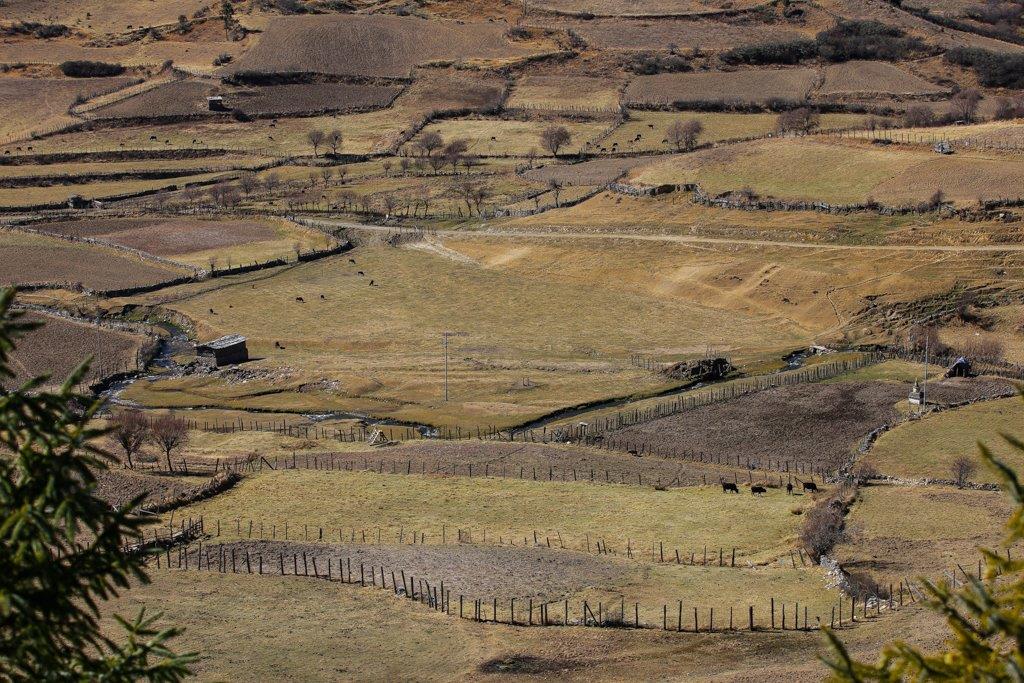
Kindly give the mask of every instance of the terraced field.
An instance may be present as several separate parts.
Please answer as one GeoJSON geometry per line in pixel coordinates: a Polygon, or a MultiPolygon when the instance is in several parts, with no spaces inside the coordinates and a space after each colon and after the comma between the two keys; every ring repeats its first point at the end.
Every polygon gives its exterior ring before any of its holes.
{"type": "Polygon", "coordinates": [[[305,252],[315,248],[324,248],[330,240],[321,233],[314,233],[284,221],[163,219],[103,219],[34,224],[33,229],[58,235],[91,238],[124,246],[201,267],[208,267],[211,256],[224,267],[230,262],[239,263],[266,260],[271,258],[293,256],[296,245],[305,252]]]}
{"type": "Polygon", "coordinates": [[[175,279],[187,275],[188,271],[130,256],[112,249],[13,231],[3,231],[0,235],[0,283],[19,285],[52,285],[66,288],[81,287],[100,290],[150,285],[175,279]]]}
{"type": "Polygon", "coordinates": [[[928,82],[887,62],[851,61],[838,64],[830,65],[824,69],[824,81],[817,94],[823,96],[841,95],[846,96],[897,95],[908,96],[936,95],[947,91],[943,88],[928,82]]]}
{"type": "Polygon", "coordinates": [[[267,86],[244,89],[226,89],[208,81],[179,81],[155,88],[138,95],[92,111],[91,116],[101,119],[135,119],[217,115],[208,109],[206,97],[215,94],[223,96],[225,108],[239,110],[248,115],[279,115],[337,111],[342,112],[386,107],[400,91],[398,87],[387,86],[329,83],[267,86]]]}
{"type": "Polygon", "coordinates": [[[258,43],[221,73],[236,73],[248,70],[260,72],[307,72],[395,78],[407,78],[414,66],[433,61],[514,60],[546,49],[543,45],[532,46],[507,41],[500,25],[482,23],[468,24],[426,20],[413,17],[347,15],[343,16],[320,15],[316,16],[281,17],[272,19],[258,43]]]}
{"type": "Polygon", "coordinates": [[[939,189],[949,200],[961,204],[975,202],[978,198],[1017,197],[1024,174],[1024,165],[1015,159],[986,156],[982,153],[940,157],[923,149],[891,148],[811,140],[768,140],[671,158],[634,169],[632,176],[637,181],[650,184],[697,182],[713,195],[748,188],[760,195],[782,199],[844,203],[863,203],[872,198],[888,205],[911,205],[927,201],[939,189]],[[841,186],[833,181],[841,175],[847,180],[841,186]]]}
{"type": "Polygon", "coordinates": [[[101,373],[120,372],[126,369],[135,370],[138,351],[149,341],[146,337],[74,321],[58,316],[31,313],[22,318],[35,323],[42,323],[42,327],[27,334],[12,357],[13,378],[0,378],[0,385],[11,388],[42,374],[51,375],[47,387],[59,386],[82,361],[89,357],[93,357],[92,370],[86,378],[95,379],[101,373]]]}
{"type": "Polygon", "coordinates": [[[759,71],[681,73],[669,73],[638,77],[631,81],[624,94],[625,101],[632,106],[656,106],[695,103],[764,103],[772,99],[792,101],[802,101],[808,96],[816,78],[816,70],[805,68],[794,68],[759,71]]]}
{"type": "Polygon", "coordinates": [[[16,133],[27,134],[31,131],[42,131],[60,124],[69,125],[76,123],[75,119],[68,115],[68,109],[78,101],[102,93],[129,85],[133,81],[130,76],[89,79],[51,78],[35,78],[8,76],[0,78],[0,102],[7,113],[0,125],[0,139],[16,133]]]}

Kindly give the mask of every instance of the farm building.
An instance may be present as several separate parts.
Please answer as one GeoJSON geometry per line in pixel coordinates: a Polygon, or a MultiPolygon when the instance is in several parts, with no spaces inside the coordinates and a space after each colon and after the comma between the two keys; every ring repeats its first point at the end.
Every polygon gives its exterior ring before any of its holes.
{"type": "Polygon", "coordinates": [[[221,96],[210,96],[206,98],[209,111],[227,111],[227,108],[224,102],[224,98],[221,96]]]}
{"type": "Polygon", "coordinates": [[[219,367],[225,365],[241,363],[248,360],[248,353],[246,345],[246,338],[240,335],[228,335],[212,341],[196,345],[197,356],[213,360],[214,364],[219,367]]]}
{"type": "Polygon", "coordinates": [[[968,377],[972,376],[972,367],[970,361],[966,358],[961,356],[948,368],[945,374],[945,377],[968,377]]]}

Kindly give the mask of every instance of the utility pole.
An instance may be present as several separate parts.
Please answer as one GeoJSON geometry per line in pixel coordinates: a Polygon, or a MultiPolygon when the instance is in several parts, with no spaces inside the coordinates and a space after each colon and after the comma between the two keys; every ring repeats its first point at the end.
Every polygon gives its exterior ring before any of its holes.
{"type": "Polygon", "coordinates": [[[927,396],[928,360],[929,362],[929,332],[928,328],[925,328],[925,345],[924,368],[924,375],[922,387],[922,407],[926,408],[927,396]]]}

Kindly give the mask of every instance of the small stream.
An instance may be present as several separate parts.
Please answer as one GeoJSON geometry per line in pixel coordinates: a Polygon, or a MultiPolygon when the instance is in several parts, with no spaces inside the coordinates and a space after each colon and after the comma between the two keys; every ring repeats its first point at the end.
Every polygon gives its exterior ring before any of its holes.
{"type": "MultiPolygon", "coordinates": [[[[175,356],[194,354],[194,345],[188,335],[180,327],[168,322],[159,322],[152,325],[167,333],[160,337],[158,348],[144,370],[116,375],[92,386],[94,392],[108,404],[133,408],[145,408],[145,406],[121,397],[122,393],[135,382],[141,379],[158,379],[162,377],[183,375],[184,367],[174,360],[175,356]],[[158,373],[150,372],[154,370],[162,370],[167,372],[158,373]]],[[[437,435],[437,428],[406,421],[377,418],[361,413],[341,411],[329,411],[314,413],[295,413],[315,424],[335,420],[359,420],[371,426],[405,427],[416,429],[423,435],[437,435]]],[[[212,405],[210,406],[191,406],[178,409],[182,412],[221,407],[212,405]]],[[[279,413],[283,411],[273,410],[249,409],[249,413],[279,413]]]]}
{"type": "MultiPolygon", "coordinates": [[[[156,379],[167,374],[153,374],[147,371],[153,369],[167,370],[172,375],[180,373],[183,367],[174,360],[174,356],[191,353],[194,347],[187,334],[180,328],[168,322],[160,322],[153,325],[165,331],[166,335],[161,337],[158,349],[144,371],[128,373],[112,377],[94,386],[94,391],[109,404],[135,408],[145,408],[134,402],[121,398],[121,394],[138,379],[156,379]]],[[[415,429],[424,437],[436,437],[439,432],[437,427],[407,421],[377,418],[361,413],[342,411],[327,411],[314,413],[298,413],[313,424],[335,420],[358,420],[370,426],[402,427],[415,429]]],[[[540,428],[551,423],[595,410],[618,407],[639,400],[631,396],[604,399],[558,410],[510,429],[515,433],[540,428]]],[[[682,394],[720,382],[736,379],[728,376],[717,380],[701,380],[674,387],[646,396],[642,400],[661,398],[682,394]]],[[[781,357],[785,365],[776,372],[788,371],[802,367],[813,352],[809,349],[800,349],[781,357]]],[[[180,411],[217,408],[221,406],[187,406],[180,411]]],[[[282,411],[248,409],[252,413],[278,413],[282,411]]]]}

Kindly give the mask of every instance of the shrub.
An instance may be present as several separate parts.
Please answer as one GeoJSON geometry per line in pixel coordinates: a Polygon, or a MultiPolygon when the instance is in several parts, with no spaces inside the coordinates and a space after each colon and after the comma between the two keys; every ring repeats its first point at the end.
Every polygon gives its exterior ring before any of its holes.
{"type": "Polygon", "coordinates": [[[42,24],[37,22],[25,21],[19,21],[0,28],[0,35],[31,35],[38,38],[51,38],[63,36],[69,33],[68,27],[62,24],[42,24]]]}
{"type": "Polygon", "coordinates": [[[213,61],[213,66],[219,66],[230,63],[234,57],[228,53],[222,53],[215,57],[213,61]]]}
{"type": "Polygon", "coordinates": [[[844,538],[845,512],[855,499],[856,487],[847,483],[838,486],[826,497],[805,514],[800,534],[801,544],[815,562],[831,550],[834,545],[844,538]]]}
{"type": "Polygon", "coordinates": [[[243,110],[239,108],[234,108],[231,110],[231,114],[234,119],[239,122],[247,122],[251,121],[251,117],[243,110]]]}
{"type": "Polygon", "coordinates": [[[796,64],[802,60],[815,57],[818,53],[818,46],[816,42],[811,40],[796,40],[787,42],[763,43],[732,48],[721,55],[721,59],[724,63],[732,65],[743,63],[753,65],[776,64],[796,64]]]}
{"type": "Polygon", "coordinates": [[[85,60],[73,60],[62,62],[58,67],[65,76],[78,78],[105,77],[116,76],[125,72],[125,67],[119,64],[85,60]]]}
{"type": "Polygon", "coordinates": [[[913,105],[908,108],[903,117],[904,125],[908,127],[925,127],[935,125],[936,121],[936,115],[930,108],[924,105],[913,105]]]}
{"type": "Polygon", "coordinates": [[[777,119],[777,129],[779,133],[792,132],[807,132],[817,127],[819,123],[819,115],[813,110],[809,108],[804,107],[781,112],[777,119]]]}
{"type": "Polygon", "coordinates": [[[897,60],[925,50],[925,44],[917,38],[908,36],[899,28],[874,21],[842,21],[836,26],[817,35],[818,52],[821,57],[835,62],[859,59],[897,60]]]}
{"type": "Polygon", "coordinates": [[[641,75],[652,75],[660,73],[681,72],[692,71],[692,67],[687,59],[681,55],[673,54],[664,55],[648,52],[644,52],[636,55],[627,65],[630,70],[641,75]]]}
{"type": "Polygon", "coordinates": [[[1011,99],[1009,98],[999,98],[996,109],[994,113],[994,118],[998,120],[1009,120],[1024,117],[1024,98],[1011,99]]]}
{"type": "Polygon", "coordinates": [[[981,85],[991,87],[1024,88],[1024,55],[1012,53],[1001,53],[979,48],[960,47],[946,51],[945,60],[951,64],[973,68],[978,75],[981,85]]]}

